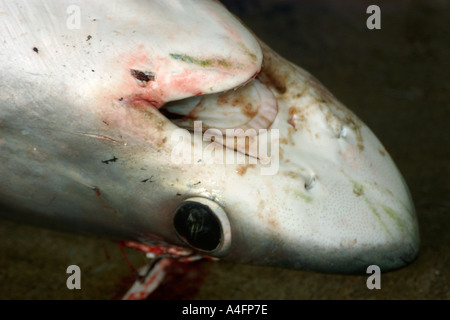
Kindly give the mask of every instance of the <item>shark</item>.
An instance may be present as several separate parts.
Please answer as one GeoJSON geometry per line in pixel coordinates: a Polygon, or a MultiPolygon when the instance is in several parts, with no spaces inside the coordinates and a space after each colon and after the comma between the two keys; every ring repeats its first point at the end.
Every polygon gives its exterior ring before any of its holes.
{"type": "Polygon", "coordinates": [[[405,181],[386,149],[368,127],[308,72],[286,60],[261,41],[219,2],[210,0],[51,1],[39,0],[21,1],[0,1],[0,217],[72,232],[100,235],[142,246],[156,246],[242,263],[333,273],[364,273],[369,265],[378,265],[382,271],[394,270],[410,264],[418,256],[420,241],[418,222],[411,196],[405,181]]]}

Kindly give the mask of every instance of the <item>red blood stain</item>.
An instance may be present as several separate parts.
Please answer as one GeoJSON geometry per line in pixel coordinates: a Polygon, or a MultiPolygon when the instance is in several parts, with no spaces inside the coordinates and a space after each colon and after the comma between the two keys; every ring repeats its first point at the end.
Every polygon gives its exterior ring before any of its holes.
{"type": "Polygon", "coordinates": [[[114,215],[119,215],[119,213],[114,208],[107,204],[107,202],[100,196],[102,196],[99,188],[95,188],[93,189],[99,201],[103,208],[110,210],[112,210],[114,215]]]}
{"type": "MultiPolygon", "coordinates": [[[[165,275],[164,279],[158,287],[147,298],[147,300],[161,300],[184,299],[192,299],[197,294],[207,275],[214,262],[205,259],[193,261],[187,261],[184,257],[172,259],[166,268],[164,268],[165,275]]],[[[150,252],[156,255],[161,254],[170,253],[178,249],[174,247],[158,246],[151,246],[129,241],[119,242],[119,247],[123,254],[132,274],[121,282],[120,294],[114,298],[121,299],[124,293],[129,290],[136,280],[138,275],[137,271],[128,259],[124,247],[125,246],[133,248],[143,252],[150,252]]],[[[146,282],[146,286],[150,285],[155,279],[156,275],[151,277],[149,281],[146,282]]],[[[144,299],[144,296],[132,296],[133,299],[144,299]]]]}
{"type": "Polygon", "coordinates": [[[121,244],[134,249],[147,253],[152,253],[156,255],[167,253],[167,247],[159,246],[151,246],[143,244],[137,242],[127,241],[123,241],[125,242],[121,242],[121,244]]]}
{"type": "Polygon", "coordinates": [[[185,300],[194,298],[200,289],[207,275],[209,270],[212,266],[213,262],[209,260],[203,260],[192,262],[182,262],[175,260],[170,266],[166,268],[166,276],[160,285],[146,300],[171,300],[178,299],[185,300]]]}
{"type": "Polygon", "coordinates": [[[138,276],[139,273],[138,272],[134,267],[130,261],[129,261],[128,257],[124,248],[124,242],[120,241],[119,240],[118,245],[120,250],[126,262],[132,273],[136,276],[138,276]]]}

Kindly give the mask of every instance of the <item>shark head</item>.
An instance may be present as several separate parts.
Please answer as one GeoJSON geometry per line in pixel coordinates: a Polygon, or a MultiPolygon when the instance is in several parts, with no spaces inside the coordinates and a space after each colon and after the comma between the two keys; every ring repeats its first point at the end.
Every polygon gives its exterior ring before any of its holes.
{"type": "Polygon", "coordinates": [[[47,7],[29,3],[27,10],[19,10],[15,3],[2,4],[6,18],[1,21],[5,46],[0,49],[0,55],[7,57],[0,62],[5,89],[0,95],[0,203],[15,211],[6,217],[148,244],[161,244],[186,248],[211,256],[238,262],[326,272],[349,273],[365,271],[369,265],[377,265],[385,272],[411,263],[418,253],[419,239],[417,220],[408,188],[388,153],[369,128],[307,72],[285,60],[260,41],[216,1],[173,1],[129,1],[126,5],[116,0],[106,8],[94,1],[77,8],[63,2],[47,7]],[[78,13],[79,28],[68,28],[78,13]]]}

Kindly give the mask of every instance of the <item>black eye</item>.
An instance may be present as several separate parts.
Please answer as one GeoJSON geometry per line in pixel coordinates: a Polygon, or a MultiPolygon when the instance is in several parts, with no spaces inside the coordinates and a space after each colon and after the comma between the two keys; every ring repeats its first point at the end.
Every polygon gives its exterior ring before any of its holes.
{"type": "Polygon", "coordinates": [[[176,232],[180,238],[192,247],[198,250],[212,253],[216,256],[220,256],[227,253],[231,239],[231,234],[227,217],[223,209],[214,202],[204,198],[192,198],[182,202],[175,211],[173,221],[176,232]]]}
{"type": "Polygon", "coordinates": [[[178,209],[175,215],[174,224],[176,230],[180,236],[192,246],[199,249],[207,251],[211,251],[217,248],[220,243],[221,237],[221,227],[219,221],[208,206],[194,202],[184,202],[178,209]]]}

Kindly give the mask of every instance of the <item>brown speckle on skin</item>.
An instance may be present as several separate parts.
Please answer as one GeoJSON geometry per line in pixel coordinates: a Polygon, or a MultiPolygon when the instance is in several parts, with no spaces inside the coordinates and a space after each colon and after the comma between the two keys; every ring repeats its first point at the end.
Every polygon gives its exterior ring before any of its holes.
{"type": "Polygon", "coordinates": [[[378,148],[378,152],[384,157],[386,154],[381,148],[378,148]]]}
{"type": "Polygon", "coordinates": [[[257,207],[256,214],[259,219],[264,221],[265,223],[269,225],[271,229],[275,229],[279,228],[279,222],[276,218],[276,213],[274,212],[268,212],[264,210],[266,206],[264,201],[262,200],[261,199],[257,207]]]}
{"type": "Polygon", "coordinates": [[[357,244],[357,238],[352,238],[354,239],[344,239],[340,241],[340,246],[343,247],[351,247],[357,244]]]}
{"type": "Polygon", "coordinates": [[[284,161],[285,163],[284,158],[284,152],[282,148],[279,148],[279,161],[284,161]]]}
{"type": "MultiPolygon", "coordinates": [[[[218,100],[218,104],[228,105],[227,104],[229,103],[228,96],[223,94],[224,95],[220,95],[218,100]]],[[[232,106],[234,106],[238,103],[234,101],[233,100],[232,106]]]]}
{"type": "Polygon", "coordinates": [[[37,47],[33,47],[33,51],[36,53],[40,52],[39,51],[37,47]]]}
{"type": "Polygon", "coordinates": [[[294,98],[298,99],[302,97],[305,93],[306,89],[307,90],[306,86],[303,86],[301,91],[298,92],[293,95],[294,98]]]}
{"type": "Polygon", "coordinates": [[[242,107],[242,112],[247,116],[253,118],[258,113],[258,109],[253,107],[252,103],[248,102],[245,106],[242,107]]]}
{"type": "Polygon", "coordinates": [[[241,176],[243,176],[246,172],[249,167],[255,167],[255,165],[253,164],[246,164],[244,165],[240,165],[236,168],[236,172],[241,176]]]}
{"type": "Polygon", "coordinates": [[[361,150],[361,153],[364,149],[363,141],[362,136],[360,132],[361,131],[358,131],[356,136],[357,140],[357,146],[360,152],[361,150]]]}
{"type": "Polygon", "coordinates": [[[288,133],[286,138],[289,144],[290,143],[291,145],[295,145],[293,134],[297,130],[292,127],[288,127],[288,133]]]}
{"type": "Polygon", "coordinates": [[[267,220],[267,221],[269,225],[272,229],[275,229],[279,227],[279,223],[275,218],[274,216],[269,216],[267,220]]]}

